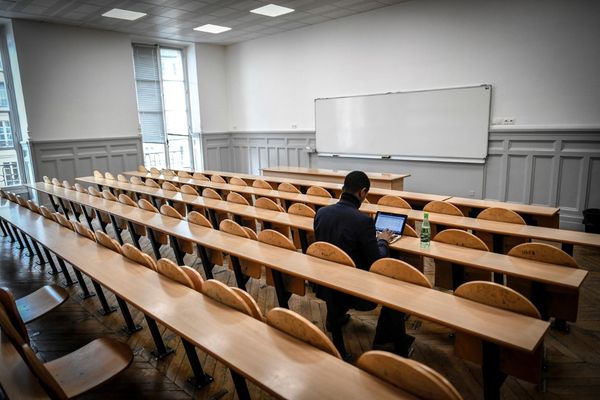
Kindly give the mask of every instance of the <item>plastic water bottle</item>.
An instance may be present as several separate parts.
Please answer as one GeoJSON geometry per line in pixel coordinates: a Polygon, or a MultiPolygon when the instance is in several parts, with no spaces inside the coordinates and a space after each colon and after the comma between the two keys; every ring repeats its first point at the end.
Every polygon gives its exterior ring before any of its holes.
{"type": "Polygon", "coordinates": [[[430,246],[430,232],[431,232],[429,220],[429,216],[427,212],[425,212],[421,227],[420,244],[421,249],[422,248],[429,248],[430,246]]]}

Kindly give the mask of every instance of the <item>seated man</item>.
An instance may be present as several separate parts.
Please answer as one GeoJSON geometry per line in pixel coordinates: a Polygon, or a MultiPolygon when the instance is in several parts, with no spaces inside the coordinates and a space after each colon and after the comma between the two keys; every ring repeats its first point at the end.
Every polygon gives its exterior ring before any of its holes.
{"type": "MultiPolygon", "coordinates": [[[[370,186],[370,180],[363,171],[352,171],[345,178],[341,197],[338,203],[319,209],[314,220],[315,239],[333,244],[347,253],[354,262],[357,268],[368,270],[373,263],[380,258],[388,256],[389,252],[388,245],[393,235],[389,230],[376,234],[374,222],[369,216],[359,211],[360,204],[366,199],[370,186]]],[[[361,311],[373,310],[377,304],[324,287],[318,286],[316,295],[327,302],[327,316],[326,327],[332,334],[334,343],[342,355],[346,356],[341,330],[341,326],[349,320],[349,315],[345,313],[350,309],[355,309],[361,311]]],[[[405,334],[404,314],[387,308],[383,306],[379,319],[373,344],[373,348],[385,348],[392,346],[394,352],[407,357],[413,338],[405,334]]]]}

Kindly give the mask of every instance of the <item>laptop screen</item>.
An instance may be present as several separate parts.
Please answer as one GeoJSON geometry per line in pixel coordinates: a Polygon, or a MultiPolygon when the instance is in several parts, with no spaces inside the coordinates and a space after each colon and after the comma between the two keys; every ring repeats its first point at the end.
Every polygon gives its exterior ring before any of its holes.
{"type": "Polygon", "coordinates": [[[401,214],[396,214],[378,211],[376,216],[375,223],[375,228],[377,232],[382,231],[387,229],[391,231],[397,235],[402,235],[407,218],[407,215],[401,214]]]}

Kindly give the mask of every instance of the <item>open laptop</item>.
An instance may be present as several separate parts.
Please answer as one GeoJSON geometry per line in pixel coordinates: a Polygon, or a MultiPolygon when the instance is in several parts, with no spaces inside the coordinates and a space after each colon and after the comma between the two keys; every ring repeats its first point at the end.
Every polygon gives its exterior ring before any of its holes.
{"type": "Polygon", "coordinates": [[[401,214],[390,213],[386,212],[378,211],[376,215],[375,222],[375,229],[377,233],[381,232],[387,229],[391,231],[394,235],[391,241],[391,243],[395,242],[400,238],[403,233],[404,229],[407,219],[407,215],[401,214]]]}

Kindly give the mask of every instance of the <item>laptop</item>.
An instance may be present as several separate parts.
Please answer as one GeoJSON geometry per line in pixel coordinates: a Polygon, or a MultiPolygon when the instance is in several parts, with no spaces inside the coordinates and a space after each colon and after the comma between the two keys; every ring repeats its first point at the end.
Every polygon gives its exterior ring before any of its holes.
{"type": "Polygon", "coordinates": [[[403,233],[404,229],[408,216],[403,214],[398,214],[386,212],[378,211],[376,215],[375,222],[375,229],[377,233],[381,232],[387,229],[393,233],[393,236],[391,242],[392,243],[396,241],[400,238],[403,233]]]}

